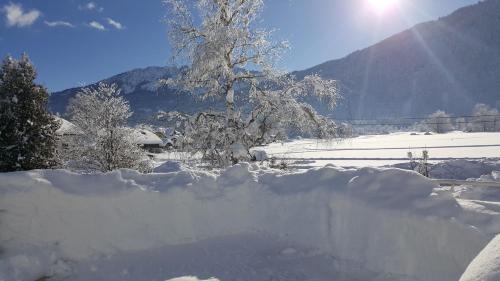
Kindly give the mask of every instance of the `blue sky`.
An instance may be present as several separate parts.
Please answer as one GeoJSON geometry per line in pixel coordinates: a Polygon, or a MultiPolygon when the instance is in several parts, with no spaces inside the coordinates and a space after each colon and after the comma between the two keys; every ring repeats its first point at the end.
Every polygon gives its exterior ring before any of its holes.
{"type": "MultiPolygon", "coordinates": [[[[170,54],[165,25],[161,23],[167,11],[160,0],[98,0],[94,1],[74,0],[0,0],[0,55],[4,56],[10,54],[17,57],[23,52],[28,53],[38,69],[40,82],[52,91],[88,84],[134,68],[150,66],[163,66],[169,63],[170,54]]],[[[460,7],[476,3],[479,0],[266,0],[265,8],[259,24],[271,28],[277,28],[275,36],[276,40],[288,39],[293,47],[284,57],[280,66],[288,70],[297,70],[304,69],[329,60],[339,58],[359,49],[366,47],[417,23],[434,19],[446,15],[460,7]],[[370,2],[393,1],[395,5],[382,11],[370,2]]]]}

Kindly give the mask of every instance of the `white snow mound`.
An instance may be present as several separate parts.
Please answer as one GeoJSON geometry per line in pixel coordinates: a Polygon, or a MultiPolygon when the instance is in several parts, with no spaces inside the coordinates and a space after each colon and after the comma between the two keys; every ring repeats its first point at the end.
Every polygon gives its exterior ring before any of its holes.
{"type": "MultiPolygon", "coordinates": [[[[63,170],[44,170],[0,174],[0,219],[1,227],[0,236],[3,257],[32,256],[31,249],[49,249],[55,263],[59,259],[77,262],[128,251],[155,249],[168,245],[181,245],[218,237],[250,233],[264,233],[315,249],[345,261],[352,261],[372,271],[404,276],[417,280],[457,281],[470,262],[491,238],[481,232],[481,220],[474,224],[461,222],[462,209],[451,195],[444,192],[435,193],[436,186],[429,180],[415,173],[396,169],[344,169],[329,166],[295,173],[285,173],[273,170],[260,169],[256,166],[244,163],[231,167],[219,175],[184,169],[178,172],[143,174],[127,169],[104,174],[82,175],[63,170]]],[[[17,272],[19,262],[0,261],[1,272],[17,272]]],[[[10,275],[0,277],[6,280],[17,280],[10,275]]]]}
{"type": "Polygon", "coordinates": [[[201,280],[196,277],[188,276],[184,277],[180,277],[167,280],[168,281],[219,281],[218,279],[212,278],[204,280],[201,280]]]}
{"type": "Polygon", "coordinates": [[[473,261],[468,267],[466,271],[459,280],[462,281],[496,281],[500,280],[500,235],[499,235],[491,241],[488,245],[473,261]]]}

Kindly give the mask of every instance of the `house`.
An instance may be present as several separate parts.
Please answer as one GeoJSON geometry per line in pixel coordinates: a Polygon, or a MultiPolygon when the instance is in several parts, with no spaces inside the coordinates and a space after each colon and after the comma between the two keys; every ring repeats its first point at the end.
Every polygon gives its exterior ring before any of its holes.
{"type": "MultiPolygon", "coordinates": [[[[148,130],[144,129],[131,129],[131,136],[134,142],[139,146],[151,152],[161,152],[165,145],[161,138],[154,133],[148,130]]],[[[60,124],[60,128],[56,131],[59,141],[59,149],[67,149],[72,143],[73,145],[76,143],[76,139],[80,137],[84,134],[80,128],[74,124],[64,119],[59,117],[55,117],[57,122],[60,124]]]]}
{"type": "Polygon", "coordinates": [[[81,135],[83,134],[82,130],[72,123],[64,119],[59,117],[55,117],[56,121],[60,124],[60,128],[56,131],[56,135],[61,136],[70,136],[81,135]]]}
{"type": "Polygon", "coordinates": [[[181,145],[181,141],[180,141],[183,137],[182,133],[176,130],[170,128],[166,128],[164,133],[165,137],[163,138],[165,145],[166,149],[179,149],[181,145]]]}
{"type": "Polygon", "coordinates": [[[57,138],[58,136],[59,143],[58,145],[60,150],[68,148],[71,143],[74,143],[75,138],[79,137],[79,136],[83,135],[83,131],[77,126],[70,122],[64,119],[59,117],[55,117],[56,121],[60,124],[60,128],[56,131],[57,138]]]}
{"type": "Polygon", "coordinates": [[[141,147],[151,152],[161,152],[165,145],[161,138],[154,133],[148,130],[144,129],[132,129],[132,136],[135,143],[141,147]]]}

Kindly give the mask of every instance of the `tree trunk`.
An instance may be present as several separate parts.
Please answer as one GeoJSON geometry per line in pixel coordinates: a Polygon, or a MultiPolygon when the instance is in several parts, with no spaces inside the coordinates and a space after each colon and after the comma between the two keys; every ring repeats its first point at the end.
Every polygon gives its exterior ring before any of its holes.
{"type": "Polygon", "coordinates": [[[236,124],[236,120],[234,105],[234,89],[231,87],[229,87],[226,97],[226,106],[227,122],[228,128],[235,128],[236,124]]]}
{"type": "Polygon", "coordinates": [[[237,117],[235,112],[234,97],[234,90],[232,86],[228,86],[227,92],[226,99],[227,128],[226,128],[228,135],[228,149],[230,152],[230,159],[233,165],[238,163],[240,160],[235,153],[233,145],[237,144],[241,141],[238,129],[238,123],[236,119],[237,117]]]}

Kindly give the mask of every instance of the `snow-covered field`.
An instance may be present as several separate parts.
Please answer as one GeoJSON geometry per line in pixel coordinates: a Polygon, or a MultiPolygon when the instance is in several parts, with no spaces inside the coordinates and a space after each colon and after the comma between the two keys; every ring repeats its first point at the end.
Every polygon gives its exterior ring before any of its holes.
{"type": "Polygon", "coordinates": [[[263,148],[271,157],[288,159],[290,163],[297,162],[297,166],[310,167],[317,167],[329,164],[347,167],[360,167],[371,166],[378,167],[397,164],[408,161],[407,155],[410,150],[416,158],[420,156],[423,150],[428,150],[432,162],[454,159],[461,159],[500,158],[500,133],[473,133],[455,132],[443,134],[426,135],[422,133],[413,134],[404,132],[385,135],[371,135],[352,138],[336,142],[329,142],[318,140],[305,139],[288,142],[272,144],[263,148]]]}
{"type": "Polygon", "coordinates": [[[440,188],[429,180],[415,173],[396,169],[343,169],[332,166],[300,172],[283,172],[262,168],[256,165],[241,164],[217,174],[180,168],[175,172],[143,175],[127,169],[106,174],[81,175],[62,170],[21,172],[0,174],[1,240],[0,280],[166,280],[181,276],[197,276],[204,279],[263,281],[268,280],[298,281],[309,280],[434,280],[438,281],[457,280],[469,264],[500,229],[500,203],[466,198],[479,192],[463,187],[459,190],[440,188]]]}
{"type": "MultiPolygon", "coordinates": [[[[173,162],[164,163],[151,174],[143,174],[130,170],[120,170],[105,174],[77,174],[62,170],[44,170],[0,174],[0,281],[58,280],[157,281],[237,280],[246,281],[457,281],[498,281],[499,264],[498,251],[499,239],[492,240],[500,231],[500,189],[468,185],[441,188],[434,182],[415,173],[390,167],[341,168],[338,160],[323,160],[335,164],[318,168],[281,171],[268,168],[264,165],[243,163],[222,171],[209,172],[192,169],[173,162]]],[[[265,149],[274,156],[285,154],[291,158],[305,158],[302,163],[318,167],[318,162],[306,162],[311,158],[339,158],[359,152],[359,157],[386,158],[401,154],[404,159],[410,145],[416,152],[426,145],[432,157],[453,158],[500,157],[497,134],[471,134],[457,133],[429,136],[414,136],[407,133],[381,136],[366,136],[347,141],[335,146],[308,140],[272,145],[265,149]]],[[[500,182],[500,161],[493,159],[469,160],[459,159],[437,163],[431,171],[436,177],[500,182]]],[[[393,164],[392,160],[378,160],[371,162],[375,167],[393,164]]],[[[366,160],[344,160],[346,166],[356,166],[366,160]]]]}

